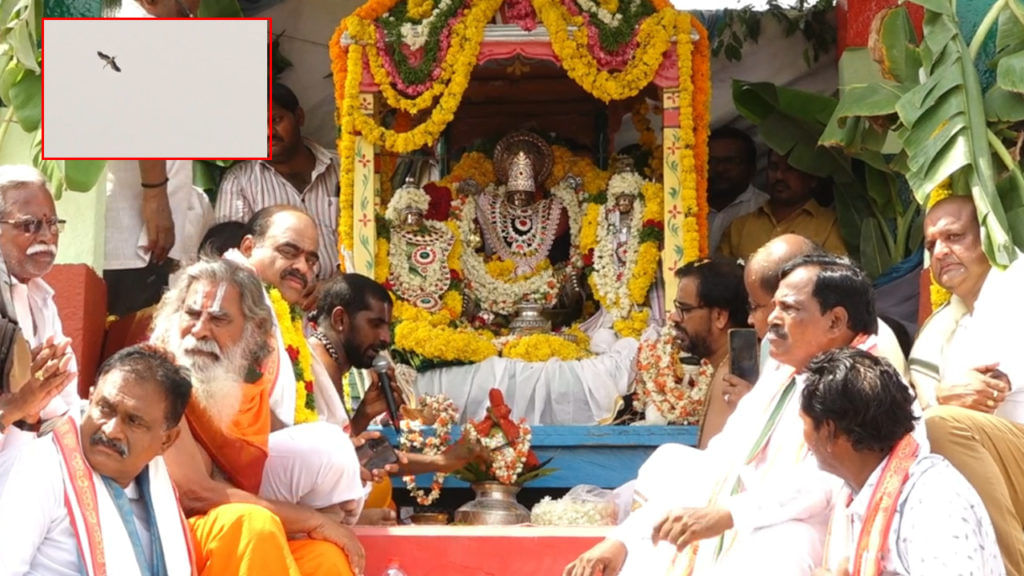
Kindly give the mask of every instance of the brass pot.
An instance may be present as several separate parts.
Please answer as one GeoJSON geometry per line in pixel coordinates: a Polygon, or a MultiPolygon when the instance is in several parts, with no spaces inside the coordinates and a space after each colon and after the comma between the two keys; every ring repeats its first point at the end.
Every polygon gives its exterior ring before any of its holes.
{"type": "Polygon", "coordinates": [[[492,481],[475,483],[470,485],[476,494],[475,499],[457,509],[455,513],[455,523],[473,525],[513,525],[527,523],[531,520],[529,510],[517,502],[516,496],[522,487],[506,485],[492,481]]]}

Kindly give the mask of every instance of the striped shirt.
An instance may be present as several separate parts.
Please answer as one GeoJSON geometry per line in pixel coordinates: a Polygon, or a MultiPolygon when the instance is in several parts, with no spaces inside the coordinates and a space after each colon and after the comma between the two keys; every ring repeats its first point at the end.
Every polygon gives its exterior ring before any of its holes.
{"type": "Polygon", "coordinates": [[[233,220],[247,222],[256,211],[268,206],[283,204],[295,206],[306,212],[317,223],[320,262],[318,277],[322,279],[331,276],[338,268],[337,236],[339,177],[337,156],[310,140],[305,139],[304,143],[315,155],[315,164],[310,183],[301,192],[277,172],[269,162],[261,160],[242,161],[230,167],[224,176],[219,187],[216,205],[216,221],[221,222],[233,220]]]}

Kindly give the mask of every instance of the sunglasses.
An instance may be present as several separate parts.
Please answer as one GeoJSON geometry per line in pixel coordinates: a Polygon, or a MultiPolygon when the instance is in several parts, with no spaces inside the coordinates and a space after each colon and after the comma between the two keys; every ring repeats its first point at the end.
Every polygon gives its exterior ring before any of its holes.
{"type": "Polygon", "coordinates": [[[64,231],[66,220],[54,218],[41,219],[30,217],[14,220],[0,220],[0,223],[11,225],[25,234],[30,234],[34,235],[39,233],[45,224],[51,233],[59,233],[64,231]]]}

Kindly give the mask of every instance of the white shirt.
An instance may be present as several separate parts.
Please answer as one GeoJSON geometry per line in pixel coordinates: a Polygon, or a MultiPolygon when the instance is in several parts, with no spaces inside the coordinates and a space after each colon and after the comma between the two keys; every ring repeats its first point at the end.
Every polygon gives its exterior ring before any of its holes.
{"type": "MultiPolygon", "coordinates": [[[[1005,568],[988,514],[975,490],[959,472],[940,455],[922,455],[910,466],[908,479],[901,492],[887,542],[887,551],[882,558],[883,575],[926,576],[945,574],[961,576],[1004,576],[1005,568]]],[[[838,510],[834,521],[829,557],[833,569],[845,558],[855,554],[857,539],[862,528],[871,497],[888,457],[874,471],[858,494],[850,501],[851,489],[844,485],[836,499],[837,507],[850,502],[844,510],[838,510]]],[[[853,558],[849,564],[852,571],[853,558]]]]}
{"type": "Polygon", "coordinates": [[[996,415],[1015,422],[1024,423],[1024,356],[1021,352],[1019,332],[1024,323],[1024,309],[1019,302],[1021,288],[1024,284],[1024,265],[1019,257],[1007,270],[991,269],[976,300],[973,312],[966,313],[960,319],[942,354],[943,359],[939,368],[940,379],[945,382],[960,380],[966,372],[980,366],[998,363],[998,368],[1009,377],[1011,389],[1005,400],[995,411],[996,415]]]}
{"type": "MultiPolygon", "coordinates": [[[[58,310],[53,297],[55,291],[41,278],[33,278],[26,284],[22,284],[12,276],[12,298],[17,299],[16,293],[24,286],[27,290],[28,307],[32,315],[31,333],[27,333],[25,323],[19,323],[23,328],[23,332],[31,347],[35,347],[43,343],[48,337],[53,336],[57,341],[65,338],[58,310]]],[[[76,375],[58,395],[54,397],[41,413],[42,419],[47,420],[62,415],[72,408],[81,406],[82,402],[78,394],[78,380],[76,375]]],[[[35,435],[24,433],[16,434],[8,429],[7,434],[0,434],[0,450],[4,449],[6,436],[13,440],[17,437],[30,439],[35,435]]],[[[77,362],[72,351],[72,358],[68,369],[77,374],[77,362]]]]}
{"type": "MultiPolygon", "coordinates": [[[[142,215],[143,190],[141,186],[141,177],[137,160],[112,160],[107,163],[108,176],[107,181],[105,253],[104,270],[136,269],[146,266],[151,255],[147,249],[148,237],[142,215]]],[[[211,209],[204,193],[192,186],[192,161],[167,160],[166,165],[168,179],[167,191],[175,232],[175,243],[169,253],[170,258],[186,263],[194,261],[198,246],[209,222],[211,209]]]]}
{"type": "Polygon", "coordinates": [[[314,155],[315,163],[310,182],[301,192],[275,170],[269,162],[262,160],[242,161],[232,166],[225,174],[219,186],[215,211],[217,223],[231,220],[247,222],[255,212],[265,207],[282,204],[299,207],[317,223],[320,263],[318,278],[327,278],[337,269],[338,259],[338,194],[339,178],[337,156],[310,140],[304,138],[304,143],[314,155]]]}
{"type": "Polygon", "coordinates": [[[770,195],[751,185],[720,212],[710,208],[708,217],[709,227],[709,254],[715,254],[722,235],[732,221],[757,209],[767,202],[770,195]]]}
{"type": "Polygon", "coordinates": [[[65,490],[56,446],[50,438],[41,438],[19,450],[18,456],[12,464],[20,470],[33,470],[31,474],[12,474],[0,489],[0,541],[2,548],[0,555],[0,576],[25,575],[32,576],[80,576],[80,555],[75,533],[72,528],[64,502],[65,490]]]}
{"type": "Polygon", "coordinates": [[[622,541],[632,555],[634,549],[642,550],[655,524],[669,510],[678,506],[707,506],[710,486],[738,468],[743,487],[743,492],[717,502],[731,512],[736,532],[741,534],[791,521],[805,521],[820,537],[818,542],[793,542],[792,551],[798,554],[797,547],[820,548],[831,509],[831,499],[838,483],[837,478],[820,470],[804,442],[802,421],[799,415],[801,377],[785,405],[766,448],[750,465],[745,463],[750,449],[764,426],[774,398],[789,381],[792,369],[772,360],[763,370],[758,382],[741,401],[721,432],[711,440],[697,466],[678,466],[677,475],[665,479],[673,486],[655,490],[657,496],[612,531],[609,537],[622,541]]]}

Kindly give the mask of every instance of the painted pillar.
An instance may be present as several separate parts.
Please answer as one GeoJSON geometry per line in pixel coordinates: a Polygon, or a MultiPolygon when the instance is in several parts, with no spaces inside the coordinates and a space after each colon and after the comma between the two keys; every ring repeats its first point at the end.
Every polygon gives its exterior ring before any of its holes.
{"type": "Polygon", "coordinates": [[[665,283],[666,305],[666,312],[670,311],[668,301],[674,298],[677,290],[677,280],[673,272],[684,262],[683,243],[683,223],[684,215],[682,199],[682,184],[679,160],[679,148],[682,144],[679,123],[680,107],[680,98],[678,89],[665,89],[662,93],[663,117],[663,170],[664,204],[663,212],[664,232],[661,258],[662,274],[665,283]]]}
{"type": "MultiPolygon", "coordinates": [[[[375,223],[376,183],[374,165],[374,156],[375,152],[373,144],[360,134],[356,139],[355,149],[352,216],[353,220],[353,254],[354,272],[373,278],[375,262],[376,230],[375,223]]],[[[359,113],[369,116],[374,115],[374,94],[369,92],[361,92],[359,96],[359,113]]]]}

